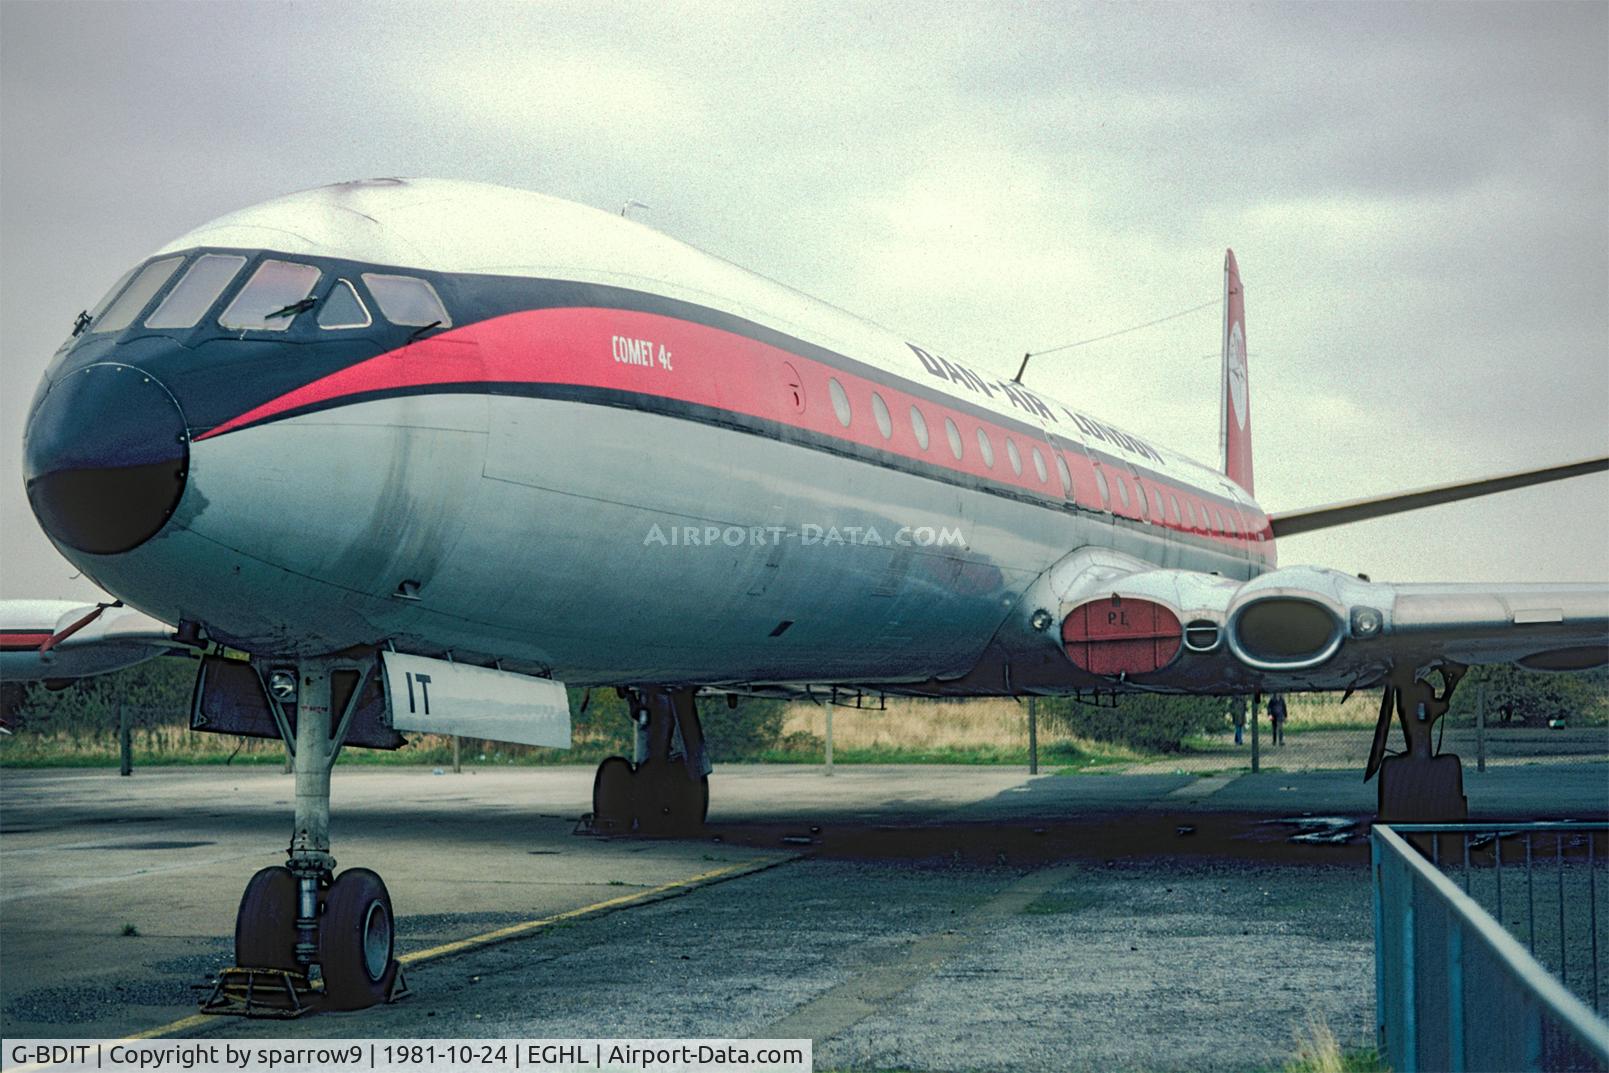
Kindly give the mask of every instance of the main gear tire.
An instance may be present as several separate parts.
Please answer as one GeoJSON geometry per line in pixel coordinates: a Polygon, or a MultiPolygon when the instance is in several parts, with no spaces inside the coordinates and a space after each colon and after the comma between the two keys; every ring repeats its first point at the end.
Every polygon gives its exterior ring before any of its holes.
{"type": "Polygon", "coordinates": [[[394,919],[389,893],[380,877],[370,869],[354,868],[340,873],[328,889],[319,929],[319,958],[325,982],[325,1005],[332,1009],[350,1010],[370,1007],[387,1000],[399,966],[393,955],[395,934],[394,919]]]}

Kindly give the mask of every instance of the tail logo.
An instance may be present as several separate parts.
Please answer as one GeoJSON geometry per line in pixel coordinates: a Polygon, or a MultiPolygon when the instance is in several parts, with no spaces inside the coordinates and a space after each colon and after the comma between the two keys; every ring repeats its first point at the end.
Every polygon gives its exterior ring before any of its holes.
{"type": "Polygon", "coordinates": [[[1228,343],[1228,372],[1231,409],[1239,429],[1243,431],[1246,427],[1247,383],[1246,350],[1243,329],[1237,320],[1231,327],[1228,343]]]}

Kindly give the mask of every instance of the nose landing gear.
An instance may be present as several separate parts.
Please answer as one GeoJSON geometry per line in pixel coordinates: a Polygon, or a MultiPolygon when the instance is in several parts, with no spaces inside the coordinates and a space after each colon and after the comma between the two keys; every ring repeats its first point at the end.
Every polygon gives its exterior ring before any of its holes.
{"type": "Polygon", "coordinates": [[[293,1018],[313,1008],[357,1009],[400,998],[407,990],[394,954],[395,920],[389,893],[378,874],[357,867],[336,874],[336,861],[329,853],[330,771],[374,667],[330,660],[308,660],[297,668],[298,686],[293,696],[270,696],[270,706],[295,762],[295,823],[286,865],[263,868],[250,879],[241,900],[235,927],[236,965],[220,974],[217,986],[201,1008],[205,1012],[293,1018]]]}
{"type": "Polygon", "coordinates": [[[709,797],[708,775],[711,769],[692,688],[631,690],[628,694],[637,726],[635,761],[616,756],[605,759],[596,771],[593,790],[593,830],[598,833],[661,835],[693,833],[707,820],[709,797]]]}

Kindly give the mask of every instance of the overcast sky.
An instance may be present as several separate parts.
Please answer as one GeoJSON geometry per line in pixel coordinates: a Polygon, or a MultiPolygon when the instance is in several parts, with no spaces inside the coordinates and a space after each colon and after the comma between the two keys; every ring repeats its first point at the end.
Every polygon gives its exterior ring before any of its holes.
{"type": "MultiPolygon", "coordinates": [[[[1609,4],[1017,5],[545,5],[3,3],[0,15],[0,596],[93,596],[40,535],[21,489],[20,441],[27,400],[73,317],[149,251],[210,217],[289,191],[351,178],[398,175],[472,178],[542,191],[612,210],[634,198],[642,221],[1006,377],[1024,352],[1105,333],[1195,305],[1220,293],[1223,248],[1234,246],[1245,279],[1258,498],[1271,512],[1609,451],[1609,4]]],[[[1365,571],[1380,580],[1602,580],[1609,576],[1609,478],[1598,476],[1281,542],[1280,559],[1365,571]]],[[[1216,306],[1147,330],[1038,360],[1028,384],[1209,462],[1217,452],[1219,311],[1216,306]]]]}

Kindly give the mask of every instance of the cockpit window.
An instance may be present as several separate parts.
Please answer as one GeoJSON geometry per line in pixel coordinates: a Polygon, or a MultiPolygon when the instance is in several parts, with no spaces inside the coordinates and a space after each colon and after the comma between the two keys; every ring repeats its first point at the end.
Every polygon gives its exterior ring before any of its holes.
{"type": "Polygon", "coordinates": [[[120,293],[137,271],[139,266],[135,266],[123,274],[101,299],[88,313],[91,321],[99,318],[111,303],[120,293]]]}
{"type": "Polygon", "coordinates": [[[372,318],[351,283],[344,279],[339,279],[319,306],[317,324],[324,329],[362,328],[372,324],[372,318]]]}
{"type": "Polygon", "coordinates": [[[452,322],[439,297],[429,283],[420,278],[376,273],[363,273],[362,278],[379,305],[386,318],[394,324],[405,326],[432,326],[449,327],[452,322]]]}
{"type": "Polygon", "coordinates": [[[184,259],[181,255],[151,262],[142,269],[123,292],[92,325],[92,332],[99,333],[120,331],[128,327],[173,274],[184,259]]]}
{"type": "Polygon", "coordinates": [[[246,262],[246,257],[236,255],[204,254],[196,260],[145,323],[147,328],[188,328],[194,326],[212,305],[246,262]]]}
{"type": "Polygon", "coordinates": [[[305,264],[269,259],[262,263],[245,286],[219,317],[219,323],[226,328],[274,331],[284,331],[289,327],[296,314],[311,306],[308,296],[322,273],[318,268],[305,264]]]}

